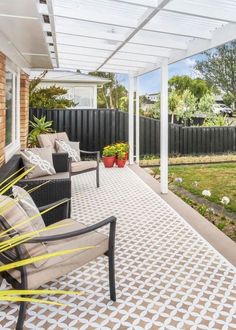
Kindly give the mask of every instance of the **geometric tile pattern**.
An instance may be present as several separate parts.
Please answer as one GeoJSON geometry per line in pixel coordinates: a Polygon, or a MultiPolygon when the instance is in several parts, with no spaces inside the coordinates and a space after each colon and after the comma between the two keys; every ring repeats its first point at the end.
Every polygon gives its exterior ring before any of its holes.
{"type": "MultiPolygon", "coordinates": [[[[210,245],[164,201],[154,192],[134,173],[127,167],[123,169],[101,169],[101,187],[97,189],[94,183],[94,173],[92,172],[73,177],[73,217],[89,225],[113,215],[117,217],[116,260],[117,303],[109,301],[107,258],[101,257],[87,265],[59,279],[44,286],[44,288],[54,288],[66,290],[83,290],[85,295],[78,297],[60,295],[60,300],[66,302],[67,306],[59,307],[29,304],[25,329],[66,329],[71,330],[100,329],[104,330],[115,329],[144,330],[153,329],[170,330],[181,329],[202,330],[215,329],[236,329],[236,269],[210,245]]],[[[0,323],[3,329],[14,329],[17,305],[13,304],[5,305],[0,305],[0,323]]],[[[102,232],[107,232],[103,227],[102,232]]]]}

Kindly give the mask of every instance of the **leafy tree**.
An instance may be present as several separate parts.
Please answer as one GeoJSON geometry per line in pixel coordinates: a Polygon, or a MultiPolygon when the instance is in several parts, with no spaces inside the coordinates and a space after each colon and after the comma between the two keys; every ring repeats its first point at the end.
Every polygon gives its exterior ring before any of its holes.
{"type": "Polygon", "coordinates": [[[205,94],[200,100],[198,104],[198,113],[203,114],[208,114],[208,115],[212,113],[213,106],[214,102],[214,97],[210,94],[205,94]]]}
{"type": "Polygon", "coordinates": [[[235,104],[236,100],[236,41],[230,42],[213,50],[204,53],[205,57],[203,60],[199,60],[196,65],[195,68],[204,78],[208,83],[214,86],[217,86],[227,94],[231,94],[235,104]]]}
{"type": "Polygon", "coordinates": [[[67,90],[61,87],[58,87],[54,85],[49,87],[43,88],[39,88],[38,86],[47,72],[48,71],[44,71],[40,76],[34,79],[30,82],[29,91],[29,106],[33,108],[43,108],[48,109],[65,108],[69,108],[76,105],[73,101],[66,98],[65,95],[67,94],[67,90]]]}
{"type": "Polygon", "coordinates": [[[91,75],[103,78],[110,80],[111,81],[107,83],[102,86],[98,91],[98,107],[101,108],[116,108],[120,109],[124,111],[127,111],[128,107],[128,93],[125,87],[122,85],[118,83],[116,76],[114,73],[97,72],[90,72],[91,75]]]}
{"type": "Polygon", "coordinates": [[[205,95],[211,92],[212,88],[210,84],[205,80],[198,78],[194,79],[186,75],[180,76],[176,75],[178,76],[173,76],[169,81],[169,88],[170,92],[174,90],[178,95],[182,95],[186,90],[189,90],[195,97],[197,101],[198,101],[205,95]]]}
{"type": "Polygon", "coordinates": [[[229,107],[235,106],[234,105],[234,96],[230,93],[228,93],[223,96],[223,100],[224,104],[228,106],[229,107]]]}
{"type": "Polygon", "coordinates": [[[169,110],[171,113],[171,123],[174,123],[174,116],[176,113],[178,108],[179,108],[181,100],[181,96],[175,91],[177,90],[172,90],[169,94],[169,100],[168,98],[169,104],[169,110]]]}
{"type": "Polygon", "coordinates": [[[183,123],[186,124],[187,120],[190,120],[191,122],[191,119],[196,111],[196,99],[194,95],[188,89],[183,92],[181,100],[178,104],[177,111],[177,117],[182,119],[183,123]]]}

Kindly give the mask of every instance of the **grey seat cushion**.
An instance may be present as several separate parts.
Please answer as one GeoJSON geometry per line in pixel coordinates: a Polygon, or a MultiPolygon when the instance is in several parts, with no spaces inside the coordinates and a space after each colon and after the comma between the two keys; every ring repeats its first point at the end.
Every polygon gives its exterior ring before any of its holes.
{"type": "MultiPolygon", "coordinates": [[[[73,270],[78,268],[108,251],[108,238],[107,236],[96,231],[72,238],[46,243],[46,248],[49,253],[82,247],[94,246],[94,248],[80,251],[67,255],[54,257],[47,260],[44,265],[36,270],[31,265],[27,266],[28,284],[28,289],[34,289],[38,288],[44,284],[49,282],[68,273],[73,270]]],[[[73,231],[84,228],[85,225],[74,220],[70,219],[64,219],[56,224],[65,224],[66,226],[48,231],[48,232],[41,234],[47,236],[55,235],[73,231]]],[[[15,279],[20,280],[20,273],[16,270],[9,272],[15,279]]]]}
{"type": "Polygon", "coordinates": [[[57,180],[61,179],[59,180],[69,179],[70,177],[70,176],[69,172],[59,172],[55,174],[54,175],[38,177],[39,178],[25,179],[21,180],[21,183],[27,183],[29,181],[40,181],[53,180],[57,180]]]}
{"type": "Polygon", "coordinates": [[[71,169],[72,173],[94,169],[97,167],[97,163],[98,162],[90,160],[92,161],[88,161],[72,162],[71,165],[71,169]]]}

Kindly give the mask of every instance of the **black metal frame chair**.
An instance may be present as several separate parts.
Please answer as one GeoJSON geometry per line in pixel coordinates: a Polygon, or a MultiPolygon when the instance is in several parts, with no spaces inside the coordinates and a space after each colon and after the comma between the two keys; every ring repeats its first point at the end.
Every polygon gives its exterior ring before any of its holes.
{"type": "Polygon", "coordinates": [[[100,186],[99,168],[100,156],[100,151],[90,151],[80,150],[80,153],[85,154],[92,155],[96,155],[96,158],[97,164],[96,168],[89,169],[81,171],[76,172],[72,172],[70,169],[70,172],[72,176],[96,170],[96,184],[98,189],[100,186]]]}
{"type": "MultiPolygon", "coordinates": [[[[58,235],[39,237],[34,238],[20,245],[14,247],[13,252],[9,250],[4,252],[0,252],[0,261],[5,264],[25,259],[24,258],[24,245],[28,243],[40,243],[61,240],[71,238],[91,232],[96,230],[107,225],[110,225],[108,241],[108,251],[104,254],[108,257],[109,269],[109,278],[110,298],[112,301],[116,301],[115,271],[114,251],[115,247],[116,218],[112,216],[108,218],[88,227],[67,233],[58,235]]],[[[20,270],[21,284],[17,281],[7,272],[1,273],[2,277],[16,289],[27,290],[27,266],[22,266],[18,268],[20,270]]],[[[26,312],[27,302],[23,301],[25,302],[20,302],[20,306],[18,318],[16,328],[16,330],[23,330],[24,320],[25,320],[26,312]]],[[[2,228],[6,230],[11,228],[6,221],[3,216],[0,216],[0,224],[2,228]]],[[[11,238],[18,234],[16,230],[12,230],[8,234],[11,238]]],[[[53,205],[51,204],[39,208],[39,212],[53,205]]]]}

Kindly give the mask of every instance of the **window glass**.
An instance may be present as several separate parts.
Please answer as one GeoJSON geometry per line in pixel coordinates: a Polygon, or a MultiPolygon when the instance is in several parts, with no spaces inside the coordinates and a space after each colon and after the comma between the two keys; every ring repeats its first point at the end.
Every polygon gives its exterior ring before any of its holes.
{"type": "Polygon", "coordinates": [[[6,118],[6,145],[9,145],[13,140],[13,125],[14,115],[13,110],[14,112],[14,94],[13,96],[14,89],[14,76],[12,72],[8,71],[6,71],[6,118]]]}
{"type": "Polygon", "coordinates": [[[74,90],[74,102],[78,108],[92,108],[93,106],[93,91],[94,91],[93,87],[75,87],[74,90]]]}

